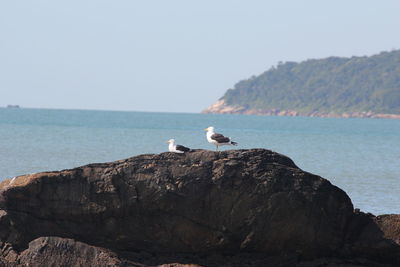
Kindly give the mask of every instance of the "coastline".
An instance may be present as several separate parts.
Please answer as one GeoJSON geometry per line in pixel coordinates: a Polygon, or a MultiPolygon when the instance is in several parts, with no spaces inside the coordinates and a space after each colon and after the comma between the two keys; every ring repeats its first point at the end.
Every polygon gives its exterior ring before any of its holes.
{"type": "Polygon", "coordinates": [[[201,113],[206,114],[235,114],[252,115],[275,116],[298,116],[311,117],[334,118],[373,118],[396,119],[400,119],[400,114],[395,114],[375,113],[370,111],[356,112],[346,112],[342,113],[330,112],[322,112],[316,111],[308,112],[304,112],[293,110],[271,109],[250,109],[245,107],[239,106],[232,106],[225,104],[224,99],[219,100],[202,111],[201,113]]]}

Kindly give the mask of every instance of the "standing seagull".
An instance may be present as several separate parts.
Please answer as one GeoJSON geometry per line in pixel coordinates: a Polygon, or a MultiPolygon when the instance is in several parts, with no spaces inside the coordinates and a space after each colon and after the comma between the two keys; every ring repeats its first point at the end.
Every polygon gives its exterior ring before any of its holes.
{"type": "Polygon", "coordinates": [[[207,139],[208,142],[215,145],[216,147],[216,151],[218,151],[219,146],[226,145],[237,145],[237,143],[233,141],[228,137],[223,136],[222,134],[216,133],[214,131],[214,127],[211,126],[203,130],[207,131],[206,135],[207,139]]]}
{"type": "Polygon", "coordinates": [[[188,148],[184,146],[180,145],[176,145],[174,139],[171,139],[165,142],[169,144],[168,149],[169,147],[169,152],[180,153],[182,153],[190,151],[190,148],[188,148]]]}

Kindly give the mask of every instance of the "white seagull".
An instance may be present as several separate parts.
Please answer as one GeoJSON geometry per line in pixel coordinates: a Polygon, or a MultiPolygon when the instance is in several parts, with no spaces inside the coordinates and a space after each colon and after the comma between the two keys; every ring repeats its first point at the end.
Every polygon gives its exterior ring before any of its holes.
{"type": "Polygon", "coordinates": [[[174,139],[171,139],[165,142],[169,144],[168,149],[169,147],[169,152],[180,153],[182,153],[190,151],[190,148],[180,145],[176,145],[174,139]]]}
{"type": "Polygon", "coordinates": [[[207,139],[208,142],[215,145],[216,147],[216,151],[218,151],[219,146],[226,145],[237,145],[237,143],[233,141],[228,137],[223,136],[222,134],[216,133],[214,131],[214,127],[211,126],[203,130],[207,131],[206,135],[207,139]]]}

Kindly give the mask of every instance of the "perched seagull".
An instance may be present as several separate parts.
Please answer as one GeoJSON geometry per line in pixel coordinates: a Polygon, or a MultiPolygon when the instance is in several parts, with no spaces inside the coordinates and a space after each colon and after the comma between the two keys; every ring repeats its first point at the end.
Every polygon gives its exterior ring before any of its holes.
{"type": "Polygon", "coordinates": [[[169,144],[168,149],[169,147],[169,152],[180,153],[182,153],[190,151],[190,148],[188,148],[184,146],[180,145],[176,145],[174,139],[171,139],[165,142],[169,144]]]}
{"type": "Polygon", "coordinates": [[[233,141],[228,137],[223,136],[222,134],[216,133],[214,131],[214,127],[211,126],[203,130],[207,131],[206,135],[207,139],[208,142],[215,145],[216,147],[216,151],[218,151],[219,146],[226,145],[237,145],[237,143],[233,141]]]}

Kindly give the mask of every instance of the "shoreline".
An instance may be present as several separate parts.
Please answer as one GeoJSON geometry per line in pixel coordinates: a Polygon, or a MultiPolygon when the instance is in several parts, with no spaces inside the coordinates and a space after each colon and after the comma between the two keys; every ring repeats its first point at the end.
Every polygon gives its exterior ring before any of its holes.
{"type": "Polygon", "coordinates": [[[342,113],[330,112],[320,112],[316,111],[308,112],[303,112],[294,110],[270,109],[249,109],[244,107],[238,106],[232,106],[225,104],[224,100],[222,99],[211,105],[205,109],[200,113],[205,114],[236,114],[249,115],[272,116],[286,116],[295,117],[299,116],[310,117],[333,118],[363,118],[396,119],[400,119],[400,114],[396,114],[376,113],[370,111],[354,112],[346,112],[342,113]]]}

